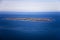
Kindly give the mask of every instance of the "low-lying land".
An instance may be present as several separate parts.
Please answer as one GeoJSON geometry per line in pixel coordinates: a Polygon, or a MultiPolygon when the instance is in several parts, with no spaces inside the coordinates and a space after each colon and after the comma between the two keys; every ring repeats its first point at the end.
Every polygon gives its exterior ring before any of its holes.
{"type": "Polygon", "coordinates": [[[23,21],[21,20],[28,21],[26,20],[31,21],[52,21],[52,19],[50,18],[3,18],[6,20],[19,20],[23,21]]]}

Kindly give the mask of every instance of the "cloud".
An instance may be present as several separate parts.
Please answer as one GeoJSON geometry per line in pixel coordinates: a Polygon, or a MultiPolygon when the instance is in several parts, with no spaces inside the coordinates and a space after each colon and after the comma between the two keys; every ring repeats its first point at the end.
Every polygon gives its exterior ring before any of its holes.
{"type": "Polygon", "coordinates": [[[29,1],[33,2],[32,1],[36,2],[34,1],[39,2],[56,2],[60,0],[2,0],[5,1],[26,1],[29,2],[27,1],[31,2],[29,1]]]}
{"type": "Polygon", "coordinates": [[[60,3],[58,2],[30,2],[20,1],[22,2],[18,1],[3,1],[1,5],[0,3],[0,11],[13,11],[26,12],[35,12],[48,11],[60,11],[60,6],[59,5],[60,3]]]}

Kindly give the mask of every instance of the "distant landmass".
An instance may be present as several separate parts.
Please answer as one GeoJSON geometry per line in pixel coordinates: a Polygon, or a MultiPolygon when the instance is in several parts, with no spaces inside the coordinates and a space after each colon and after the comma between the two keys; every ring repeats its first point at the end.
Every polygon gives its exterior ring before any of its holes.
{"type": "Polygon", "coordinates": [[[54,19],[48,18],[2,18],[5,20],[16,20],[27,21],[39,21],[37,22],[42,21],[52,21],[54,19]]]}

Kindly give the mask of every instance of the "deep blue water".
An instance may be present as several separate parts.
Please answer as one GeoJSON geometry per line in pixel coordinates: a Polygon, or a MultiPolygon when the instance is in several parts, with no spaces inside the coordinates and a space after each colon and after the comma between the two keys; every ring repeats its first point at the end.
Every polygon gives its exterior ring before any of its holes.
{"type": "Polygon", "coordinates": [[[0,40],[60,40],[60,12],[4,12],[0,12],[0,40]],[[11,20],[2,20],[2,18],[8,18],[6,17],[10,18],[14,17],[12,18],[50,18],[55,19],[51,22],[39,22],[25,21],[19,21],[13,20],[15,21],[11,20]],[[38,13],[36,14],[35,14],[32,13],[38,13]],[[28,13],[28,14],[25,14],[26,13],[28,13]],[[33,14],[29,14],[30,13],[31,13],[33,14]],[[22,13],[23,13],[24,13],[23,15],[22,13]],[[10,13],[11,13],[11,14],[10,15],[10,13]],[[17,15],[17,13],[18,13],[18,14],[17,15]],[[20,13],[20,14],[19,15],[19,13],[20,13]]]}

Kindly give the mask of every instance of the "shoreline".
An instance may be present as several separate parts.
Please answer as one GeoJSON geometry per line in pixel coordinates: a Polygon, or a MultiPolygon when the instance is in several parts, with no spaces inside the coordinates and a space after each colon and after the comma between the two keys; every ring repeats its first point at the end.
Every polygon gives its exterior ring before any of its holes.
{"type": "Polygon", "coordinates": [[[2,18],[5,20],[21,20],[28,21],[26,20],[31,21],[49,21],[49,22],[53,20],[52,18],[2,18]]]}

